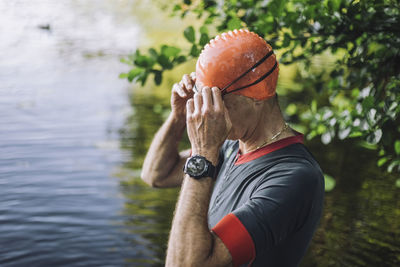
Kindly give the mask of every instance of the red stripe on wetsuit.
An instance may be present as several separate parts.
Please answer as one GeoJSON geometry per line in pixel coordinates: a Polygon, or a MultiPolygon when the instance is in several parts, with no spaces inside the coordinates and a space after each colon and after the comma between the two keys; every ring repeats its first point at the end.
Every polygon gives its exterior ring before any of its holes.
{"type": "Polygon", "coordinates": [[[254,259],[256,255],[254,243],[250,235],[246,229],[241,222],[234,214],[231,213],[227,215],[220,221],[217,224],[212,230],[222,241],[228,249],[232,257],[233,266],[236,267],[248,262],[250,262],[254,259]]]}
{"type": "Polygon", "coordinates": [[[288,137],[275,142],[266,146],[255,151],[244,154],[238,154],[238,158],[234,165],[237,165],[242,164],[251,161],[267,154],[293,144],[298,143],[303,143],[303,135],[301,134],[296,134],[298,135],[288,137]]]}

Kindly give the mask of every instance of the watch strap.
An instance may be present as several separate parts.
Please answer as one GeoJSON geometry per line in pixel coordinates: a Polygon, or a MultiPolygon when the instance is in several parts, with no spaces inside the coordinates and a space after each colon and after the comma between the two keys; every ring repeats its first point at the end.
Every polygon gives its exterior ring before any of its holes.
{"type": "Polygon", "coordinates": [[[214,180],[216,177],[216,168],[211,162],[206,159],[207,165],[208,163],[208,168],[206,174],[205,172],[204,177],[210,177],[214,180]]]}

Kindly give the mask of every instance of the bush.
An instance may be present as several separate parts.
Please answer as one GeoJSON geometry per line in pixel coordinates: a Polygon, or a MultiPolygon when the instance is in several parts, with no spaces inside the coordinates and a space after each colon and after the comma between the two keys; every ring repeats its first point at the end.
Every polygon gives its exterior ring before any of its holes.
{"type": "Polygon", "coordinates": [[[264,1],[260,0],[198,1],[184,0],[173,6],[171,12],[176,16],[184,17],[193,13],[203,25],[197,30],[190,26],[184,30],[183,35],[192,46],[189,51],[173,46],[162,45],[158,50],[152,48],[144,55],[138,50],[122,62],[132,65],[132,71],[119,75],[131,81],[140,82],[143,86],[151,73],[157,86],[161,83],[163,72],[199,55],[201,48],[210,40],[209,31],[218,32],[240,28],[246,28],[257,33],[268,41],[274,49],[282,53],[280,64],[291,64],[296,62],[301,68],[297,78],[301,88],[301,97],[287,95],[291,104],[286,107],[291,121],[307,127],[309,139],[320,136],[323,143],[328,144],[335,138],[341,139],[356,138],[365,142],[372,148],[378,150],[380,158],[377,164],[385,167],[389,172],[400,171],[400,126],[399,122],[400,100],[400,3],[394,0],[374,0],[370,1],[352,0],[278,0],[264,1]],[[334,68],[312,69],[312,58],[325,53],[331,54],[335,60],[334,68]]]}

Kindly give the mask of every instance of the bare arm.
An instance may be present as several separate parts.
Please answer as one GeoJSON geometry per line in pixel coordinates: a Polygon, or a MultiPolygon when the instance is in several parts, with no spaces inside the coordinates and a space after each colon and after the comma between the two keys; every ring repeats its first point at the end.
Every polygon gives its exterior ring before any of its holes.
{"type": "Polygon", "coordinates": [[[232,266],[232,259],[229,251],[219,237],[212,233],[208,227],[207,215],[213,184],[212,178],[204,178],[200,181],[187,176],[184,180],[170,234],[166,263],[166,267],[185,266],[199,266],[203,267],[224,266],[232,266]]]}
{"type": "Polygon", "coordinates": [[[142,169],[141,178],[148,184],[154,187],[176,187],[181,185],[183,178],[182,168],[186,160],[190,155],[190,150],[183,151],[179,153],[178,146],[186,126],[186,102],[194,95],[192,90],[195,80],[194,72],[189,77],[186,73],[178,84],[174,84],[171,95],[171,113],[168,118],[156,134],[152,142],[144,161],[142,169]]]}
{"type": "MultiPolygon", "coordinates": [[[[208,208],[214,181],[209,177],[197,180],[186,175],[183,184],[174,217],[171,230],[167,253],[166,266],[206,266],[210,267],[217,266],[232,266],[232,259],[228,250],[221,240],[208,229],[208,208]]],[[[191,142],[193,154],[198,154],[204,156],[216,166],[218,159],[218,151],[223,142],[226,138],[231,127],[230,121],[224,109],[219,89],[213,87],[212,94],[210,88],[206,87],[202,91],[202,95],[196,94],[194,100],[189,100],[187,106],[187,125],[189,138],[191,142]]]]}
{"type": "Polygon", "coordinates": [[[190,150],[186,150],[179,153],[178,150],[178,146],[185,128],[185,121],[180,121],[171,114],[164,123],[155,136],[147,153],[143,166],[141,176],[145,182],[154,187],[173,187],[180,186],[182,182],[183,176],[182,168],[186,160],[190,155],[190,150]]]}

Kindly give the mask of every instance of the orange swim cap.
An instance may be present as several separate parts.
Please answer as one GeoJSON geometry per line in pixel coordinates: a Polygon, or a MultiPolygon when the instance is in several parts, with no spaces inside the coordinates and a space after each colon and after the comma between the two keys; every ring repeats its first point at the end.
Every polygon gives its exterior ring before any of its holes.
{"type": "Polygon", "coordinates": [[[279,67],[275,56],[270,45],[262,38],[255,33],[242,29],[220,34],[210,41],[204,48],[199,57],[196,66],[196,81],[203,85],[211,87],[215,86],[221,89],[229,86],[226,90],[227,93],[234,91],[233,93],[260,100],[267,99],[275,95],[276,86],[279,72],[279,67]],[[235,91],[235,90],[255,82],[255,84],[247,88],[241,90],[235,91]],[[250,71],[249,70],[259,62],[259,64],[250,71]]]}

